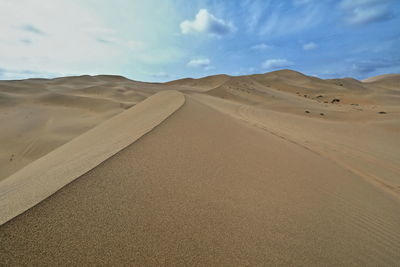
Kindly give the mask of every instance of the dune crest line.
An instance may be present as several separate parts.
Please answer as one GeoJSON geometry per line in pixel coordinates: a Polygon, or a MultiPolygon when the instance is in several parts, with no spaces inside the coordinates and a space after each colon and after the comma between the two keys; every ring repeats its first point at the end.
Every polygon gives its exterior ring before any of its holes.
{"type": "Polygon", "coordinates": [[[178,91],[168,90],[153,95],[124,112],[108,120],[49,153],[0,182],[0,226],[32,207],[51,195],[61,188],[79,177],[140,138],[166,119],[182,106],[185,101],[185,96],[178,91]]]}

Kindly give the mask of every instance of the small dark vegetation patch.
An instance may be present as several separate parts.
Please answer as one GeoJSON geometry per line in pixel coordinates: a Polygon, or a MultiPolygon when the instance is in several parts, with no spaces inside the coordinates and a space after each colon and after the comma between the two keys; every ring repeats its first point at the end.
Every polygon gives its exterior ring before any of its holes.
{"type": "Polygon", "coordinates": [[[330,102],[333,103],[340,102],[340,99],[335,98],[330,102]]]}
{"type": "Polygon", "coordinates": [[[377,113],[381,114],[387,114],[387,113],[383,111],[381,111],[377,113]]]}
{"type": "Polygon", "coordinates": [[[310,111],[306,110],[305,113],[310,113],[310,111]]]}

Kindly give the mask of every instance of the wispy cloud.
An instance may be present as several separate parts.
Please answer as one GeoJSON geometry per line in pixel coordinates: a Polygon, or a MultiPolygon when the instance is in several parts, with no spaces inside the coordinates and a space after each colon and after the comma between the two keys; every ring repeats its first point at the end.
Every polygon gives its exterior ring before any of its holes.
{"type": "Polygon", "coordinates": [[[21,30],[32,33],[40,35],[45,35],[45,32],[35,26],[31,24],[27,24],[22,26],[21,25],[21,30]]]}
{"type": "Polygon", "coordinates": [[[290,67],[294,65],[294,63],[288,60],[279,58],[280,59],[271,59],[265,60],[262,64],[262,68],[269,70],[284,68],[290,67]]]}
{"type": "Polygon", "coordinates": [[[65,76],[65,74],[63,73],[40,72],[32,70],[20,69],[12,69],[0,68],[0,80],[14,80],[18,79],[35,78],[52,78],[56,77],[65,76]]]}
{"type": "Polygon", "coordinates": [[[233,24],[222,19],[216,18],[213,14],[209,13],[207,9],[201,9],[197,14],[194,20],[187,20],[183,21],[180,25],[181,31],[183,34],[198,33],[205,33],[220,36],[228,34],[236,30],[233,24]]]}
{"type": "Polygon", "coordinates": [[[258,43],[260,44],[256,44],[252,46],[251,45],[251,49],[256,50],[264,50],[272,48],[272,46],[270,45],[268,45],[264,43],[258,43]]]}
{"type": "Polygon", "coordinates": [[[313,42],[310,42],[303,45],[303,50],[307,51],[312,50],[313,50],[319,47],[319,45],[313,42]]]}
{"type": "Polygon", "coordinates": [[[265,15],[270,8],[271,2],[270,0],[244,0],[240,1],[241,6],[240,8],[245,14],[243,20],[244,24],[248,27],[248,30],[252,32],[255,31],[259,30],[260,24],[262,21],[265,15]]]}
{"type": "Polygon", "coordinates": [[[206,71],[215,69],[214,65],[213,67],[209,58],[196,58],[191,60],[187,63],[188,68],[189,67],[196,68],[201,68],[206,71]]]}
{"type": "Polygon", "coordinates": [[[390,19],[393,15],[388,6],[391,0],[341,0],[339,7],[344,11],[345,15],[345,19],[349,24],[358,25],[363,25],[386,20],[390,19]]]}
{"type": "Polygon", "coordinates": [[[323,13],[320,9],[321,4],[312,4],[302,5],[298,7],[292,8],[283,2],[276,5],[272,5],[270,9],[265,13],[262,22],[259,23],[259,34],[272,36],[287,35],[307,30],[317,25],[322,21],[323,17],[323,13]]]}
{"type": "Polygon", "coordinates": [[[99,38],[95,38],[99,43],[106,44],[110,44],[114,43],[114,40],[109,39],[105,38],[97,37],[99,38]]]}
{"type": "Polygon", "coordinates": [[[32,44],[32,40],[25,38],[21,39],[20,38],[20,42],[26,45],[28,45],[32,44]]]}
{"type": "Polygon", "coordinates": [[[393,59],[389,60],[385,59],[376,59],[374,60],[363,60],[354,62],[352,66],[352,70],[354,71],[358,74],[368,74],[378,70],[393,67],[400,67],[400,59],[393,59]]]}
{"type": "Polygon", "coordinates": [[[400,58],[390,59],[382,59],[378,58],[372,59],[365,59],[361,60],[352,58],[354,59],[345,60],[344,65],[337,65],[334,67],[320,71],[317,71],[317,76],[324,78],[350,77],[361,79],[381,74],[388,73],[398,73],[400,69],[400,58]]]}

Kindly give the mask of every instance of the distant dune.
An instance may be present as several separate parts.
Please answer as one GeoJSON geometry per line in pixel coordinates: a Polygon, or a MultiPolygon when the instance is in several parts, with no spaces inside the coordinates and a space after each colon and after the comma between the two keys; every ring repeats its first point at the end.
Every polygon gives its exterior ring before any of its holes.
{"type": "Polygon", "coordinates": [[[399,90],[400,88],[399,83],[400,85],[400,74],[387,74],[385,75],[381,75],[373,77],[363,80],[364,83],[367,83],[375,85],[381,87],[389,88],[397,90],[399,90]]]}
{"type": "Polygon", "coordinates": [[[319,79],[289,69],[262,74],[242,76],[215,75],[198,79],[189,78],[163,83],[145,83],[111,75],[67,77],[52,79],[32,79],[17,81],[0,81],[0,207],[2,211],[0,233],[0,262],[7,266],[30,265],[126,265],[149,266],[233,266],[297,265],[302,266],[396,266],[400,259],[400,74],[383,75],[360,81],[352,78],[336,79],[319,79]]]}
{"type": "Polygon", "coordinates": [[[57,147],[69,141],[100,123],[133,106],[155,92],[156,88],[149,84],[132,81],[120,76],[80,76],[78,77],[67,77],[52,79],[32,79],[17,81],[0,81],[0,124],[4,126],[0,132],[0,143],[2,144],[0,152],[0,181],[31,162],[43,156],[57,147]]]}

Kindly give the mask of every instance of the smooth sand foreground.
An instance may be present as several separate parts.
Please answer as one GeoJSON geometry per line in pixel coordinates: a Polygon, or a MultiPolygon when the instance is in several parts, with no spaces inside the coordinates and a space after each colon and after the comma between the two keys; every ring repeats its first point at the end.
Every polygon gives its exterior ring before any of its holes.
{"type": "Polygon", "coordinates": [[[171,116],[136,142],[113,156],[34,207],[0,227],[0,261],[5,265],[24,265],[41,266],[72,265],[191,266],[264,266],[268,265],[323,266],[396,266],[400,261],[400,202],[397,198],[332,161],[311,150],[217,111],[188,95],[185,104],[171,116]]]}

